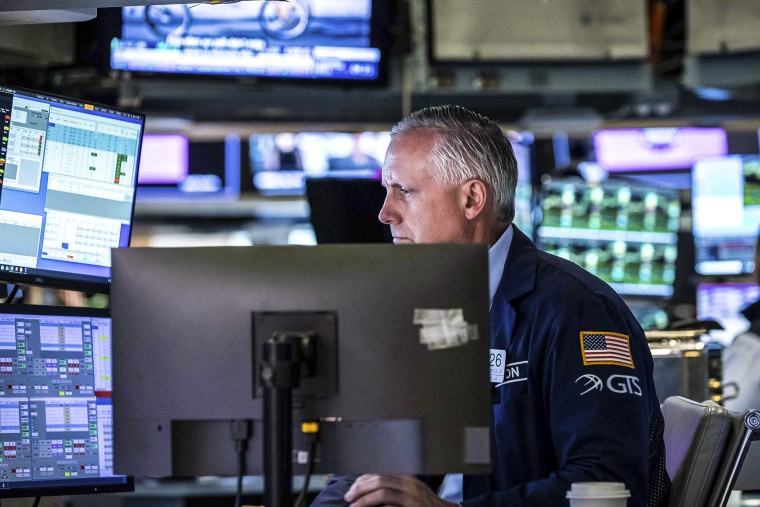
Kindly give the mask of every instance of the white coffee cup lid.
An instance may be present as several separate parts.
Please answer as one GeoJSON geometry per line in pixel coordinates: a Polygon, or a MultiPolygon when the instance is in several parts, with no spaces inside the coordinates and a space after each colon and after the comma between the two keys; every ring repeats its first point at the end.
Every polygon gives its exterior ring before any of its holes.
{"type": "Polygon", "coordinates": [[[571,484],[571,489],[566,493],[566,498],[570,499],[579,498],[588,498],[590,497],[602,499],[625,498],[632,496],[626,488],[624,483],[618,482],[579,482],[571,484]]]}

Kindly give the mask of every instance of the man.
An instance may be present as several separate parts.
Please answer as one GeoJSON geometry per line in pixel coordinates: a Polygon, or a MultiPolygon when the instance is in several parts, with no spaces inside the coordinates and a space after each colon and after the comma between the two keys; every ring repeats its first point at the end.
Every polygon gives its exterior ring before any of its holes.
{"type": "MultiPolygon", "coordinates": [[[[462,506],[566,506],[565,494],[572,482],[599,481],[623,481],[631,492],[630,507],[661,506],[666,501],[670,483],[666,474],[662,418],[652,378],[653,362],[643,332],[619,296],[605,283],[570,262],[537,250],[534,244],[513,225],[517,167],[511,146],[496,123],[461,107],[447,106],[419,110],[394,127],[383,167],[383,183],[388,193],[378,218],[390,226],[396,244],[450,242],[488,243],[491,305],[491,352],[519,371],[517,378],[492,380],[492,473],[487,477],[465,477],[462,506]]],[[[452,506],[415,477],[364,475],[358,478],[338,478],[325,488],[313,505],[400,505],[452,506]]]]}
{"type": "MultiPolygon", "coordinates": [[[[726,408],[739,411],[750,409],[760,409],[760,375],[757,365],[760,360],[760,299],[740,311],[749,324],[749,329],[735,337],[731,343],[723,350],[722,358],[723,364],[723,383],[733,383],[738,386],[736,395],[725,400],[726,408]]],[[[757,236],[756,243],[755,256],[754,260],[755,266],[754,276],[756,284],[760,285],[760,235],[757,236]]]]}

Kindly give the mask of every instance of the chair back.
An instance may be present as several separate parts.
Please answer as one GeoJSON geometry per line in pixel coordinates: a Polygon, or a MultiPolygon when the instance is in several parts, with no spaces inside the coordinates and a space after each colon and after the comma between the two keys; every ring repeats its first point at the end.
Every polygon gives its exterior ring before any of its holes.
{"type": "Polygon", "coordinates": [[[731,431],[732,417],[726,409],[716,404],[696,402],[679,396],[671,396],[666,399],[662,407],[665,424],[664,439],[666,450],[666,468],[672,483],[668,507],[705,507],[711,492],[711,487],[719,471],[731,431]]]}
{"type": "Polygon", "coordinates": [[[730,411],[733,417],[732,434],[727,446],[721,468],[713,486],[713,490],[708,505],[722,507],[726,505],[730,494],[736,484],[752,442],[760,439],[760,411],[751,409],[742,411],[730,411]]]}
{"type": "Polygon", "coordinates": [[[666,468],[672,483],[668,507],[724,507],[737,478],[751,441],[760,435],[760,414],[756,411],[732,412],[711,401],[701,403],[678,396],[671,396],[666,399],[662,407],[665,424],[664,438],[666,450],[666,468]]]}

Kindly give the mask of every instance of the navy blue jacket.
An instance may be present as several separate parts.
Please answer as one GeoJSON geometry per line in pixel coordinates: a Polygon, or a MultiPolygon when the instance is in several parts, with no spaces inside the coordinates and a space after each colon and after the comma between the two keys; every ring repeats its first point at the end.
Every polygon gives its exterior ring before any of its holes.
{"type": "MultiPolygon", "coordinates": [[[[658,507],[666,503],[670,482],[666,473],[662,417],[653,381],[653,361],[643,331],[623,301],[608,285],[573,263],[539,250],[525,235],[515,228],[504,273],[491,307],[491,359],[505,365],[492,364],[492,473],[485,477],[465,477],[463,506],[544,506],[567,505],[565,494],[573,482],[594,481],[623,481],[632,494],[628,507],[658,507]]],[[[313,505],[339,505],[351,479],[341,478],[326,488],[313,505]]]]}

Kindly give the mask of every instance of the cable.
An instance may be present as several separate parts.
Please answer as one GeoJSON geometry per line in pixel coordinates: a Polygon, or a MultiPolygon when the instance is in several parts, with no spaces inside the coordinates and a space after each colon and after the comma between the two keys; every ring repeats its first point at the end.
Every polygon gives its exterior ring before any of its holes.
{"type": "Polygon", "coordinates": [[[299,495],[295,503],[295,507],[301,507],[307,496],[311,477],[314,468],[316,449],[318,437],[318,423],[302,423],[302,432],[306,437],[310,439],[308,450],[307,471],[304,477],[302,487],[299,495]]]}
{"type": "Polygon", "coordinates": [[[5,304],[9,304],[12,302],[16,295],[20,287],[18,284],[14,284],[14,285],[4,302],[5,304]]]}
{"type": "Polygon", "coordinates": [[[36,497],[33,504],[32,503],[32,507],[38,507],[40,503],[41,499],[41,497],[39,496],[37,497],[36,497]]]}
{"type": "Polygon", "coordinates": [[[242,503],[243,478],[246,472],[246,452],[248,448],[248,441],[251,437],[252,429],[252,425],[250,420],[231,420],[230,435],[235,444],[235,449],[238,459],[238,471],[236,489],[235,507],[240,507],[242,503]]]}
{"type": "Polygon", "coordinates": [[[236,444],[237,449],[238,461],[238,473],[237,477],[236,488],[235,507],[241,507],[242,503],[243,479],[245,473],[246,465],[245,450],[245,446],[239,446],[236,444]]]}
{"type": "Polygon", "coordinates": [[[313,472],[314,464],[314,456],[316,449],[316,439],[310,443],[308,452],[309,454],[307,466],[307,471],[304,477],[302,487],[299,495],[295,503],[295,507],[301,507],[308,493],[310,482],[311,476],[313,472]]]}

